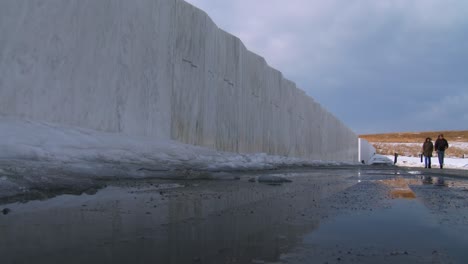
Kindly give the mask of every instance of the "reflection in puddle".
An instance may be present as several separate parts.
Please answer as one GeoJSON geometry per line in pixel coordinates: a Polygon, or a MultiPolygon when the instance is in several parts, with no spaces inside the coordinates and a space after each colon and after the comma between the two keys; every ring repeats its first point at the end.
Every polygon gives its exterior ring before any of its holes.
{"type": "Polygon", "coordinates": [[[440,177],[438,177],[436,182],[435,185],[440,186],[447,186],[447,185],[444,178],[440,177]]]}
{"type": "Polygon", "coordinates": [[[399,198],[412,199],[416,198],[416,196],[414,192],[412,190],[408,189],[395,189],[391,191],[391,194],[392,198],[399,198]]]}
{"type": "Polygon", "coordinates": [[[324,240],[336,239],[342,241],[352,241],[357,244],[365,244],[371,241],[375,244],[386,245],[394,247],[406,246],[411,245],[419,239],[417,236],[410,236],[413,241],[401,241],[399,238],[418,233],[425,233],[435,226],[435,222],[431,221],[431,216],[426,208],[415,200],[410,201],[400,200],[393,200],[388,208],[377,210],[370,214],[343,215],[336,218],[323,225],[304,239],[307,243],[323,236],[324,240]]]}
{"type": "Polygon", "coordinates": [[[433,184],[433,178],[430,176],[423,176],[422,179],[422,183],[425,184],[433,184]]]}
{"type": "Polygon", "coordinates": [[[397,178],[385,180],[381,180],[380,182],[390,188],[390,194],[392,198],[412,199],[416,198],[416,194],[410,189],[409,185],[411,184],[415,184],[415,183],[419,184],[419,181],[414,179],[407,179],[400,177],[397,178]]]}
{"type": "Polygon", "coordinates": [[[420,175],[423,173],[420,171],[408,171],[409,174],[416,175],[420,175]]]}
{"type": "Polygon", "coordinates": [[[399,177],[391,179],[381,180],[379,182],[390,188],[390,194],[392,198],[397,198],[412,199],[416,198],[416,195],[410,186],[428,185],[432,185],[440,187],[463,188],[467,188],[467,184],[463,181],[452,180],[448,180],[444,177],[435,177],[423,175],[417,178],[407,178],[399,177]]]}
{"type": "Polygon", "coordinates": [[[410,179],[403,179],[404,173],[394,172],[396,178],[388,179],[393,171],[388,169],[367,171],[363,170],[327,170],[315,169],[302,175],[288,174],[294,182],[278,187],[249,182],[245,179],[230,182],[212,181],[191,181],[172,183],[124,184],[110,186],[93,195],[70,196],[64,195],[49,200],[7,205],[12,211],[7,215],[0,215],[0,259],[2,263],[32,263],[87,263],[162,263],[166,264],[191,263],[263,263],[276,262],[280,256],[304,245],[306,252],[300,253],[301,259],[290,263],[430,263],[432,258],[448,248],[450,255],[467,258],[464,248],[468,242],[462,237],[459,226],[449,225],[453,234],[447,235],[447,230],[439,228],[438,220],[466,211],[464,192],[455,188],[467,188],[466,182],[445,179],[444,184],[450,188],[435,186],[440,178],[406,174],[410,179]],[[436,213],[448,211],[450,205],[455,213],[440,215],[428,212],[427,206],[437,207],[436,213]],[[393,198],[404,198],[388,200],[388,188],[393,198]],[[398,261],[401,256],[410,258],[404,262],[398,261]],[[431,200],[424,196],[425,192],[433,195],[431,200]],[[441,195],[446,191],[454,191],[448,196],[441,195]]]}
{"type": "MultiPolygon", "coordinates": [[[[444,177],[436,177],[426,176],[422,176],[421,179],[422,179],[422,183],[427,185],[432,184],[438,186],[448,186],[448,181],[446,181],[444,177]]],[[[452,186],[455,186],[455,182],[451,180],[452,186]]]]}
{"type": "Polygon", "coordinates": [[[425,206],[416,199],[408,200],[392,200],[389,208],[376,210],[369,214],[342,215],[323,224],[316,230],[305,236],[303,247],[293,254],[285,255],[282,258],[285,263],[304,263],[295,256],[300,256],[304,259],[313,259],[317,263],[464,263],[468,255],[463,245],[467,242],[462,233],[450,233],[446,230],[437,228],[437,222],[425,206]]]}
{"type": "Polygon", "coordinates": [[[34,201],[24,204],[8,204],[12,211],[7,217],[0,217],[0,253],[3,262],[36,263],[160,263],[168,264],[189,263],[251,263],[252,259],[267,261],[273,261],[300,241],[302,234],[309,232],[319,225],[322,199],[350,186],[341,176],[327,176],[315,177],[294,175],[294,182],[280,187],[242,181],[226,182],[212,181],[146,185],[133,187],[120,187],[110,186],[93,195],[73,196],[61,196],[45,201],[34,201]]]}

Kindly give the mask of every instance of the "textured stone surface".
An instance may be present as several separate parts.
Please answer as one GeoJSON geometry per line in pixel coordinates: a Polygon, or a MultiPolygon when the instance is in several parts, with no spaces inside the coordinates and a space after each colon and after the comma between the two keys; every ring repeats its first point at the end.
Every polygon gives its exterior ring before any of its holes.
{"type": "Polygon", "coordinates": [[[45,0],[41,1],[3,0],[0,4],[0,109],[0,115],[46,121],[135,136],[149,136],[158,139],[173,139],[186,143],[211,147],[219,150],[245,153],[262,152],[270,154],[326,160],[358,161],[358,138],[353,132],[290,81],[284,78],[280,72],[270,67],[263,58],[247,50],[240,40],[218,28],[204,12],[180,0],[45,0]]]}
{"type": "Polygon", "coordinates": [[[375,147],[366,140],[362,138],[359,138],[358,140],[359,144],[358,148],[359,158],[358,160],[362,162],[363,160],[365,164],[368,164],[370,159],[376,154],[376,150],[375,147]]]}

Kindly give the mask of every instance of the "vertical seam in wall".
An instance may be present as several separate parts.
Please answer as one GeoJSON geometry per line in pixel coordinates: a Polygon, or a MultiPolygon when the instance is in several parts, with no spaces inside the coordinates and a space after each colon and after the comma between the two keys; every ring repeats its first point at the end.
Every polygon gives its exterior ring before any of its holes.
{"type": "Polygon", "coordinates": [[[177,16],[178,0],[174,0],[174,8],[173,12],[174,14],[172,17],[174,21],[174,30],[172,33],[171,40],[170,40],[172,43],[170,52],[171,64],[172,69],[171,72],[172,76],[171,77],[171,90],[169,100],[169,138],[173,140],[174,140],[174,130],[173,128],[174,124],[173,111],[174,89],[176,64],[175,61],[176,60],[175,55],[176,42],[177,38],[178,22],[177,16]]]}

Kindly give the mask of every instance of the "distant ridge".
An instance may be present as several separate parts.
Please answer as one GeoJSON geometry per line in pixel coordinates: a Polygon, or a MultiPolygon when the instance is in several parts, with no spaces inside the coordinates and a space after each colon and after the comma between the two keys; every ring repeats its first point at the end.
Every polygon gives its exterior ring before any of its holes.
{"type": "Polygon", "coordinates": [[[458,131],[452,130],[450,131],[436,131],[414,132],[403,132],[387,133],[371,134],[367,134],[359,135],[360,138],[363,138],[370,142],[381,142],[404,143],[420,143],[424,142],[425,138],[430,137],[434,141],[439,134],[444,134],[444,136],[447,140],[457,142],[468,142],[468,130],[462,130],[458,131]]]}
{"type": "Polygon", "coordinates": [[[422,145],[426,138],[430,137],[434,143],[439,134],[444,134],[444,136],[448,141],[450,146],[446,153],[447,157],[455,157],[460,158],[468,156],[468,130],[464,130],[456,131],[452,130],[450,131],[436,131],[414,132],[410,132],[370,134],[359,135],[359,137],[365,139],[375,147],[378,154],[387,155],[393,155],[397,153],[404,156],[411,156],[415,157],[420,155],[421,151],[422,145]]]}

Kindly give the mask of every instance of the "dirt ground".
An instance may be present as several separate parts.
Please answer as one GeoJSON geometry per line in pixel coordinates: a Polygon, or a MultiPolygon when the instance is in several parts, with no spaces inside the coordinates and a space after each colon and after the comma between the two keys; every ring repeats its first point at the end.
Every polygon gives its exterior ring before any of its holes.
{"type": "Polygon", "coordinates": [[[104,188],[80,194],[51,193],[40,200],[26,199],[0,204],[0,263],[242,263],[467,263],[468,227],[468,176],[466,171],[375,166],[352,166],[348,167],[319,167],[239,174],[226,180],[203,180],[177,181],[153,179],[110,181],[100,184],[104,188]],[[258,182],[258,178],[266,174],[292,180],[284,183],[258,182]]]}

